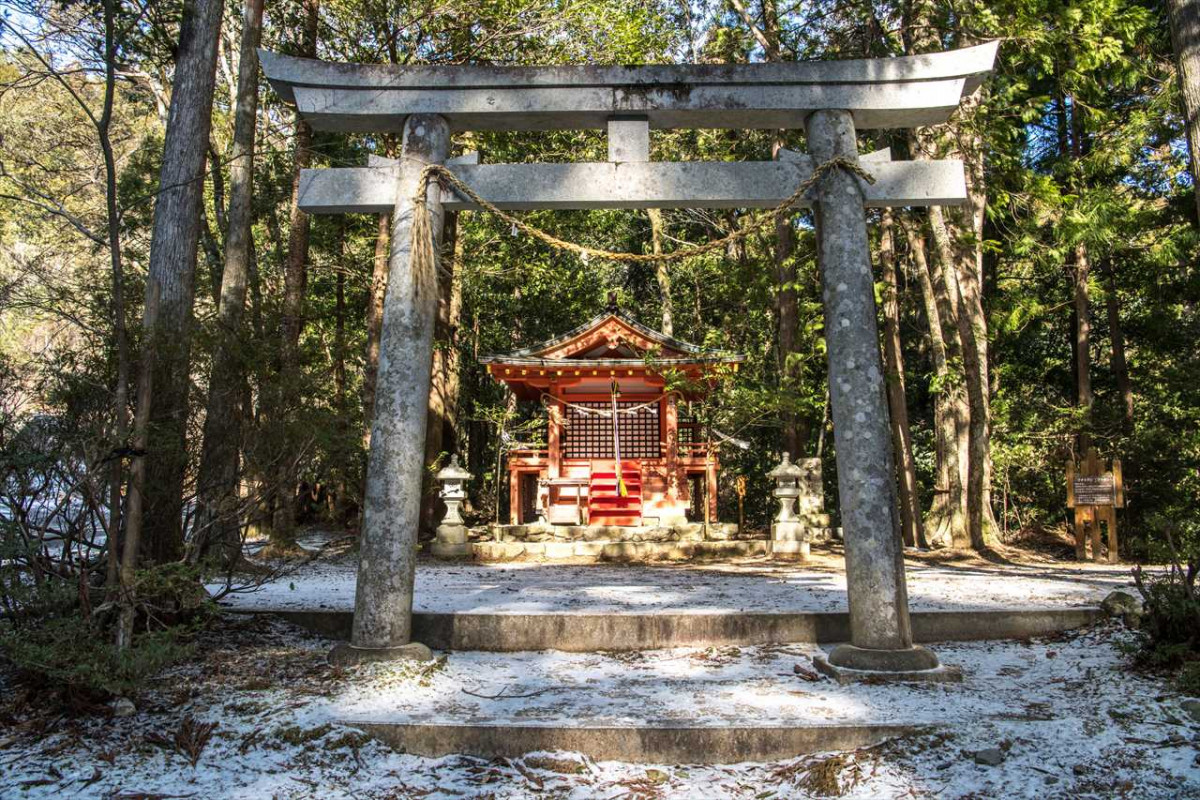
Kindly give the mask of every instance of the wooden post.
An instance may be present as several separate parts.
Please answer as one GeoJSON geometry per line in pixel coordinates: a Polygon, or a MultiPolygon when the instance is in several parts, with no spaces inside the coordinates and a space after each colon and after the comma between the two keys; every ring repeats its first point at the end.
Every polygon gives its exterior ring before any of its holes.
{"type": "Polygon", "coordinates": [[[1109,550],[1108,557],[1109,563],[1115,563],[1119,557],[1119,546],[1116,509],[1124,507],[1123,477],[1121,460],[1113,458],[1111,469],[1114,481],[1114,502],[1109,511],[1108,526],[1108,544],[1109,550]]]}
{"type": "Polygon", "coordinates": [[[520,517],[522,502],[520,486],[520,473],[510,468],[509,476],[510,512],[509,516],[511,525],[517,525],[521,522],[520,517]]]}
{"type": "Polygon", "coordinates": [[[744,475],[738,475],[736,482],[736,491],[738,499],[739,533],[743,533],[745,529],[744,506],[744,500],[746,492],[746,479],[744,475]]]}
{"type": "Polygon", "coordinates": [[[551,402],[547,405],[548,419],[548,435],[547,439],[548,453],[548,477],[553,480],[561,478],[562,448],[562,427],[561,423],[562,407],[559,400],[557,383],[552,383],[550,388],[551,402]]]}
{"type": "Polygon", "coordinates": [[[680,495],[679,455],[678,438],[678,409],[675,395],[668,395],[662,402],[663,411],[662,415],[665,435],[665,461],[667,486],[666,497],[673,505],[678,502],[680,495]]]}
{"type": "Polygon", "coordinates": [[[1091,542],[1090,561],[1101,561],[1102,539],[1101,523],[1108,527],[1108,562],[1116,562],[1119,556],[1116,516],[1115,508],[1124,506],[1123,484],[1120,459],[1113,459],[1111,471],[1107,473],[1095,447],[1089,447],[1077,472],[1073,461],[1067,464],[1067,507],[1074,509],[1074,529],[1077,560],[1088,559],[1087,540],[1091,542]]]}
{"type": "MultiPolygon", "coordinates": [[[[1097,562],[1101,560],[1100,552],[1102,545],[1100,526],[1101,515],[1096,508],[1090,508],[1088,521],[1090,530],[1091,550],[1090,561],[1097,562]]],[[[1091,477],[1101,476],[1102,470],[1097,449],[1092,445],[1087,448],[1084,470],[1084,475],[1091,477]]]]}
{"type": "Polygon", "coordinates": [[[1073,530],[1075,541],[1075,556],[1077,560],[1082,561],[1086,559],[1086,548],[1084,535],[1083,520],[1084,509],[1076,505],[1074,489],[1076,472],[1076,466],[1073,459],[1066,464],[1067,507],[1074,510],[1073,530]]]}

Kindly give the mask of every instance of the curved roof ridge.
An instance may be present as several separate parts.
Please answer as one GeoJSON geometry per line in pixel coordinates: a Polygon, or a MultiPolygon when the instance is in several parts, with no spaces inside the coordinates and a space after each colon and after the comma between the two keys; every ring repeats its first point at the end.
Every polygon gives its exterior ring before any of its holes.
{"type": "Polygon", "coordinates": [[[631,316],[619,310],[606,310],[588,321],[564,333],[533,345],[507,353],[484,356],[481,360],[482,364],[498,360],[506,360],[539,358],[547,351],[561,346],[603,325],[611,319],[615,319],[634,330],[652,342],[679,353],[704,358],[742,358],[741,356],[720,350],[707,349],[652,329],[631,316]]]}

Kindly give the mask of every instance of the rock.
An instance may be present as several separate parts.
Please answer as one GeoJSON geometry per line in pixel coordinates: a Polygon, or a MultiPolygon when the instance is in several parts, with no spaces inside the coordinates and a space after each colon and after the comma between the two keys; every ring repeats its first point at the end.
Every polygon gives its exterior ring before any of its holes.
{"type": "Polygon", "coordinates": [[[132,701],[124,697],[117,697],[110,705],[114,717],[120,718],[134,716],[137,712],[136,707],[132,701]]]}
{"type": "Polygon", "coordinates": [[[569,758],[561,758],[549,755],[533,755],[524,757],[524,764],[530,768],[567,775],[580,774],[587,771],[587,766],[583,761],[569,758]]]}
{"type": "Polygon", "coordinates": [[[1118,617],[1129,615],[1141,616],[1143,610],[1141,601],[1129,593],[1119,590],[1115,590],[1107,595],[1100,604],[1102,609],[1111,616],[1118,617]]]}
{"type": "Polygon", "coordinates": [[[793,672],[802,679],[811,682],[813,682],[821,680],[821,675],[799,664],[795,664],[793,668],[793,672]]]}
{"type": "Polygon", "coordinates": [[[1191,717],[1194,722],[1200,723],[1200,700],[1194,699],[1186,699],[1180,704],[1183,711],[1184,711],[1191,717]]]}
{"type": "Polygon", "coordinates": [[[664,771],[656,769],[647,769],[645,775],[646,780],[651,784],[656,786],[664,784],[668,781],[670,776],[664,771]]]}
{"type": "Polygon", "coordinates": [[[999,748],[985,748],[974,752],[973,757],[976,764],[990,766],[999,766],[1004,760],[1004,752],[999,748]]]}

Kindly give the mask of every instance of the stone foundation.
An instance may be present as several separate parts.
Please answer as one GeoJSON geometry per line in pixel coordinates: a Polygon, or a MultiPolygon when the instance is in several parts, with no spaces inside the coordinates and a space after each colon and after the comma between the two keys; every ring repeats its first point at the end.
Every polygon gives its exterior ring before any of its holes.
{"type": "Polygon", "coordinates": [[[706,530],[702,523],[685,523],[673,526],[625,526],[555,525],[537,523],[525,525],[491,525],[478,541],[535,543],[576,542],[680,542],[731,541],[739,539],[739,526],[731,523],[711,523],[706,530]]]}

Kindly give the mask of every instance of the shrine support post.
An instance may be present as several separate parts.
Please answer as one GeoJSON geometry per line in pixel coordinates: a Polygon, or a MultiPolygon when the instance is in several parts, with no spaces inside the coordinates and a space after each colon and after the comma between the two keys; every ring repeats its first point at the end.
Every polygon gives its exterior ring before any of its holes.
{"type": "MultiPolygon", "coordinates": [[[[438,115],[414,115],[407,118],[403,127],[402,164],[396,184],[389,266],[389,283],[383,311],[376,395],[367,470],[353,628],[350,644],[336,646],[330,658],[341,663],[403,658],[430,659],[428,647],[411,641],[413,593],[435,322],[437,311],[437,278],[432,266],[427,274],[413,274],[411,254],[412,202],[422,164],[445,162],[451,141],[448,122],[438,115]]],[[[428,210],[439,249],[444,214],[436,181],[428,191],[428,210]]]]}
{"type": "MultiPolygon", "coordinates": [[[[939,664],[932,652],[913,645],[907,598],[901,539],[897,534],[894,465],[879,339],[866,217],[860,179],[844,170],[833,170],[817,186],[816,209],[819,262],[822,270],[825,331],[848,590],[851,643],[834,648],[827,662],[833,666],[861,670],[906,671],[932,669],[939,664]]],[[[817,164],[838,157],[857,160],[856,129],[850,112],[822,109],[811,114],[806,121],[809,151],[817,164]]]]}

